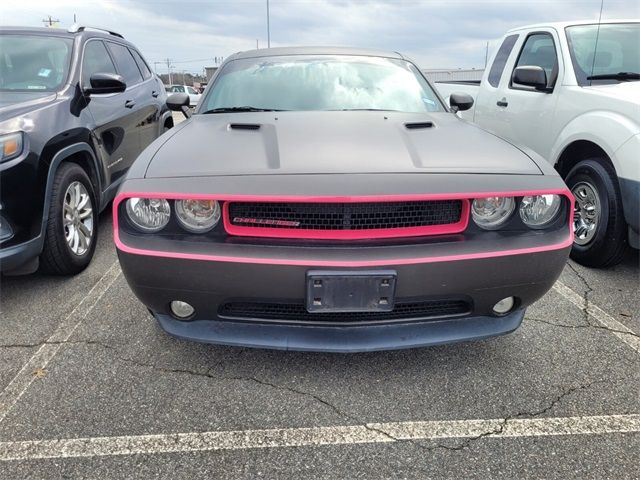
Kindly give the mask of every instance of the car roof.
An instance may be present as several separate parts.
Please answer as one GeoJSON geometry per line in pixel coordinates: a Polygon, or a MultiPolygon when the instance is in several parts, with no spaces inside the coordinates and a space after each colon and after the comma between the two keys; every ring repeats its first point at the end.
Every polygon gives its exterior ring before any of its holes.
{"type": "Polygon", "coordinates": [[[279,47],[245,51],[234,54],[227,59],[231,60],[279,56],[300,55],[343,55],[364,56],[381,57],[399,59],[405,59],[405,57],[397,52],[362,48],[344,47],[300,46],[302,47],[279,47]]]}
{"type": "Polygon", "coordinates": [[[60,36],[71,37],[75,35],[70,33],[65,29],[58,28],[38,27],[14,26],[7,27],[3,25],[0,29],[1,33],[28,33],[43,34],[60,36]]]}
{"type": "MultiPolygon", "coordinates": [[[[519,27],[510,30],[506,33],[512,33],[524,30],[528,30],[538,28],[553,28],[559,31],[569,26],[588,25],[598,25],[598,20],[576,20],[572,21],[554,22],[533,24],[519,27]]],[[[601,25],[624,23],[639,23],[640,19],[607,19],[600,22],[601,25]]]]}
{"type": "Polygon", "coordinates": [[[34,27],[18,26],[6,27],[0,27],[0,32],[4,34],[8,33],[21,34],[31,34],[63,37],[70,38],[82,37],[89,38],[94,38],[98,37],[104,39],[109,39],[124,43],[135,48],[136,47],[121,36],[112,34],[106,30],[104,31],[88,26],[84,29],[76,32],[71,32],[67,29],[51,27],[34,27]]]}

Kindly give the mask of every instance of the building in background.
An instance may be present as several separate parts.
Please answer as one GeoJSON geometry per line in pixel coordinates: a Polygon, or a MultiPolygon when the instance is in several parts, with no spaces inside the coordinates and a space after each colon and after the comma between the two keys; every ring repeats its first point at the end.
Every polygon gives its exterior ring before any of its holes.
{"type": "Polygon", "coordinates": [[[205,67],[205,69],[206,81],[209,82],[216,71],[217,71],[218,67],[205,67]]]}
{"type": "Polygon", "coordinates": [[[481,81],[484,69],[423,69],[422,71],[430,82],[447,81],[481,81]]]}

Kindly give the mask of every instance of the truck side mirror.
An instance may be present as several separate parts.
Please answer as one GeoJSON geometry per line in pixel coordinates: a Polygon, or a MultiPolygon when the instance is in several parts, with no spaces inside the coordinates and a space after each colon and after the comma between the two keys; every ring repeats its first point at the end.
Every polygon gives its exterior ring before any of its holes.
{"type": "Polygon", "coordinates": [[[512,83],[515,84],[527,86],[543,91],[547,90],[547,78],[545,70],[539,66],[522,66],[515,68],[512,77],[512,83]]]}
{"type": "Polygon", "coordinates": [[[191,114],[189,110],[190,100],[189,95],[185,93],[172,93],[168,98],[166,102],[169,110],[182,112],[186,118],[190,118],[191,114]]]}
{"type": "Polygon", "coordinates": [[[464,111],[468,110],[472,107],[474,103],[474,99],[469,94],[465,93],[454,93],[450,94],[449,101],[450,106],[455,113],[459,111],[464,111]]]}

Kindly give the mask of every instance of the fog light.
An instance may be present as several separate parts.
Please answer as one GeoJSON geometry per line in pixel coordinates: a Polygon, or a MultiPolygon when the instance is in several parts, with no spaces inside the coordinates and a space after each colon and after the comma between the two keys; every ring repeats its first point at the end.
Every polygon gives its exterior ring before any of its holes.
{"type": "Polygon", "coordinates": [[[181,319],[185,319],[191,316],[195,311],[193,307],[189,304],[185,302],[181,301],[171,301],[171,310],[174,316],[181,319]]]}
{"type": "Polygon", "coordinates": [[[511,296],[503,299],[498,302],[494,305],[493,310],[496,314],[505,314],[509,312],[513,308],[515,304],[515,298],[511,296]]]}

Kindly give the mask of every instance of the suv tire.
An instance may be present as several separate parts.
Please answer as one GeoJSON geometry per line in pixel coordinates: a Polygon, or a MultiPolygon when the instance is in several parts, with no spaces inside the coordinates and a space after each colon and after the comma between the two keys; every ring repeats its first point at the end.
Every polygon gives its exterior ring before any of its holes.
{"type": "Polygon", "coordinates": [[[68,162],[60,165],[56,172],[53,184],[45,237],[44,248],[41,257],[42,270],[48,273],[58,275],[71,275],[79,273],[87,267],[93,256],[96,246],[98,230],[97,225],[97,199],[91,182],[85,171],[77,164],[68,162]]]}
{"type": "Polygon", "coordinates": [[[580,264],[590,267],[607,267],[619,263],[622,259],[626,250],[627,238],[627,228],[623,213],[622,202],[617,179],[615,172],[605,159],[597,158],[591,158],[579,162],[570,171],[565,179],[566,183],[576,199],[574,214],[574,231],[576,235],[571,253],[571,258],[580,264]]]}

